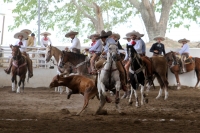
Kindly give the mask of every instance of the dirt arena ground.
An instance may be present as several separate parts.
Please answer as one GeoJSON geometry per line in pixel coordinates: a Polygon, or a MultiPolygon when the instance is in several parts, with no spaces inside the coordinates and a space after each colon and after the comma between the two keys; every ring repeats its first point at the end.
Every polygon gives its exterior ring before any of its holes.
{"type": "Polygon", "coordinates": [[[86,111],[83,112],[81,116],[75,116],[76,112],[82,108],[83,102],[83,96],[79,95],[72,95],[68,101],[66,98],[66,94],[59,94],[48,88],[25,88],[25,93],[18,94],[11,92],[11,87],[0,88],[0,133],[40,133],[38,132],[47,133],[97,133],[162,133],[184,133],[189,132],[196,133],[200,132],[200,90],[191,88],[184,87],[180,90],[176,90],[175,87],[170,87],[169,92],[169,98],[166,102],[162,98],[158,100],[155,99],[158,93],[158,88],[150,90],[148,95],[149,103],[144,105],[143,107],[137,108],[133,105],[128,107],[127,99],[121,100],[121,106],[123,109],[124,115],[119,115],[115,108],[114,103],[107,103],[105,107],[108,113],[107,115],[99,115],[97,116],[93,115],[98,106],[99,102],[96,98],[90,101],[89,105],[86,111]],[[67,112],[68,109],[70,113],[67,112]]]}

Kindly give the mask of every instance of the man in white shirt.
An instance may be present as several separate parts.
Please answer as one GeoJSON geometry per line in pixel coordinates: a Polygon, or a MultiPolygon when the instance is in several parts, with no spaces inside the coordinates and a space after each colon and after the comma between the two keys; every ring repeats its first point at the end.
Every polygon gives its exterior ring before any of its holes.
{"type": "Polygon", "coordinates": [[[43,36],[41,39],[41,47],[46,47],[51,44],[52,46],[52,42],[51,39],[47,36],[50,36],[52,34],[48,32],[42,32],[44,33],[39,34],[43,36]]]}
{"type": "MultiPolygon", "coordinates": [[[[33,75],[32,61],[26,53],[26,49],[27,45],[26,43],[27,41],[23,38],[27,38],[28,37],[26,33],[22,32],[19,32],[15,34],[14,37],[14,38],[18,39],[13,46],[19,46],[20,48],[20,50],[25,57],[26,57],[28,68],[29,73],[29,77],[30,79],[33,75]]],[[[13,60],[13,58],[11,58],[9,62],[9,68],[5,69],[4,71],[8,74],[10,74],[11,69],[13,60]]]]}
{"type": "Polygon", "coordinates": [[[72,44],[69,48],[71,51],[72,52],[81,54],[80,53],[81,46],[80,41],[76,36],[78,33],[78,32],[71,31],[69,32],[64,36],[67,38],[71,38],[72,39],[71,42],[72,44]]]}
{"type": "Polygon", "coordinates": [[[176,54],[180,54],[181,56],[181,69],[182,67],[181,72],[182,73],[186,72],[185,64],[185,61],[188,57],[189,59],[189,45],[187,43],[191,40],[188,40],[184,38],[185,39],[181,39],[177,42],[182,43],[182,47],[181,50],[176,54]]]}

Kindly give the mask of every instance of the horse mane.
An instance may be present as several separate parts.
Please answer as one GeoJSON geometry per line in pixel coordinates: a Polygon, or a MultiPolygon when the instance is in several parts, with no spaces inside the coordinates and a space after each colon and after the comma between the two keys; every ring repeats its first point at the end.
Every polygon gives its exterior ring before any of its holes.
{"type": "Polygon", "coordinates": [[[72,55],[73,59],[76,60],[85,60],[86,55],[82,54],[80,54],[72,52],[64,51],[66,53],[72,55]]]}

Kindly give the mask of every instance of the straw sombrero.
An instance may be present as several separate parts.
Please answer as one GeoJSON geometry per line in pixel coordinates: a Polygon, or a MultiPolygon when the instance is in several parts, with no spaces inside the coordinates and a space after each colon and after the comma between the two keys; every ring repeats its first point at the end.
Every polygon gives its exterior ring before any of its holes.
{"type": "Polygon", "coordinates": [[[18,39],[18,38],[20,35],[24,37],[22,38],[26,38],[25,39],[29,36],[25,33],[23,32],[19,32],[15,34],[14,37],[14,38],[18,39]]]}
{"type": "Polygon", "coordinates": [[[122,39],[131,39],[131,37],[129,36],[127,36],[122,39]]]}
{"type": "Polygon", "coordinates": [[[164,42],[165,38],[161,36],[158,36],[153,39],[153,40],[157,41],[157,39],[161,39],[162,42],[163,40],[164,42]]]}
{"type": "Polygon", "coordinates": [[[140,35],[137,37],[143,37],[144,35],[145,34],[141,34],[138,32],[136,32],[140,35]]]}
{"type": "Polygon", "coordinates": [[[24,29],[19,32],[29,33],[28,34],[29,36],[32,32],[32,31],[28,29],[24,29]]]}
{"type": "Polygon", "coordinates": [[[133,36],[134,35],[138,37],[140,36],[139,32],[136,32],[134,29],[133,31],[126,34],[126,36],[133,36]]]}
{"type": "Polygon", "coordinates": [[[114,36],[119,39],[120,39],[120,35],[117,33],[112,33],[112,36],[114,36]]]}
{"type": "Polygon", "coordinates": [[[89,36],[88,35],[88,39],[92,39],[92,37],[97,37],[97,38],[101,35],[97,33],[96,33],[94,34],[93,34],[89,36]]]}
{"type": "Polygon", "coordinates": [[[39,35],[45,35],[45,34],[49,36],[52,34],[48,32],[44,32],[39,35]]]}
{"type": "Polygon", "coordinates": [[[112,31],[104,32],[106,31],[102,30],[100,36],[98,38],[108,37],[108,36],[112,35],[112,31]]]}
{"type": "Polygon", "coordinates": [[[184,38],[185,39],[181,39],[177,41],[180,43],[185,42],[190,42],[190,40],[188,40],[184,38]]]}
{"type": "Polygon", "coordinates": [[[66,37],[70,37],[70,35],[77,35],[79,33],[77,32],[72,31],[68,32],[65,36],[66,37]]]}

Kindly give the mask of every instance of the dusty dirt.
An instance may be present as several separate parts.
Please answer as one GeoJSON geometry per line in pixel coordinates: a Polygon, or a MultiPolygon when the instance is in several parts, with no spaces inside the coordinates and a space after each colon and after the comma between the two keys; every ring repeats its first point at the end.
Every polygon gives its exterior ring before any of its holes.
{"type": "Polygon", "coordinates": [[[158,92],[158,88],[150,90],[148,94],[149,103],[137,109],[134,105],[128,106],[127,99],[121,100],[121,106],[125,115],[120,115],[115,109],[114,103],[107,103],[105,107],[109,114],[105,115],[99,115],[97,116],[93,115],[98,106],[99,102],[96,98],[90,101],[89,106],[86,111],[83,112],[81,116],[75,116],[76,112],[82,108],[83,102],[83,96],[79,95],[73,95],[68,101],[66,98],[66,94],[57,94],[53,89],[43,88],[25,88],[25,93],[18,94],[11,92],[11,87],[0,88],[0,133],[32,133],[30,132],[39,133],[39,132],[46,133],[56,133],[60,132],[64,133],[108,133],[116,132],[123,133],[162,133],[176,133],[189,132],[196,133],[200,131],[200,90],[191,88],[184,87],[180,90],[176,90],[175,87],[170,87],[169,92],[169,98],[166,102],[162,98],[158,100],[155,99],[158,92]],[[66,111],[69,110],[70,114],[66,111]]]}

